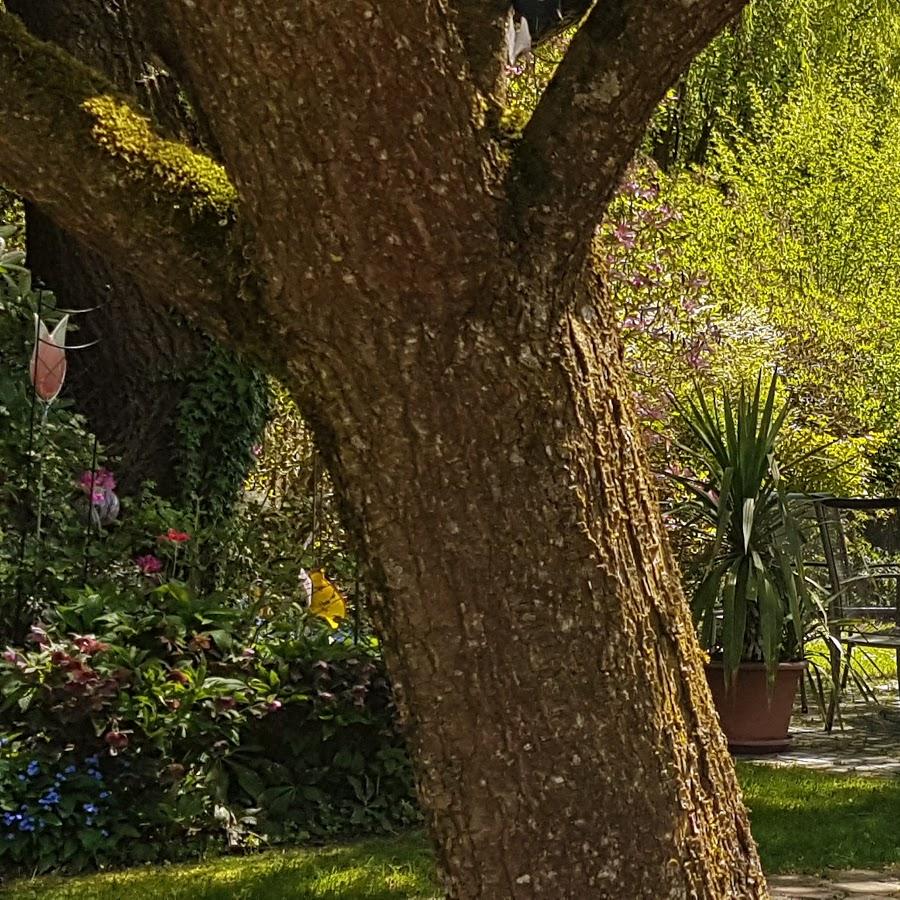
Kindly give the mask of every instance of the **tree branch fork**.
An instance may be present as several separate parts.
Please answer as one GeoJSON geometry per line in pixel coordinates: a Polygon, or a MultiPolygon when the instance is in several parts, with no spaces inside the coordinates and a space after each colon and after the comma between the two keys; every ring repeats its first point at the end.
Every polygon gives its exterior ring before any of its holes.
{"type": "MultiPolygon", "coordinates": [[[[247,261],[245,204],[220,166],[188,147],[157,135],[132,98],[122,96],[103,78],[53,45],[37,41],[11,13],[0,12],[0,163],[0,182],[40,206],[53,220],[100,252],[114,252],[138,280],[151,284],[165,278],[172,284],[171,301],[216,335],[248,348],[265,342],[268,325],[262,298],[264,272],[253,275],[247,261]]],[[[588,13],[558,71],[513,150],[504,219],[511,216],[532,253],[564,258],[586,243],[661,96],[691,59],[742,6],[745,0],[602,0],[588,13]]],[[[432,41],[449,45],[440,65],[428,65],[439,53],[418,52],[423,65],[417,76],[431,80],[428,88],[457,106],[446,118],[447,135],[429,135],[431,141],[445,140],[451,154],[464,138],[472,157],[488,156],[495,137],[474,112],[486,88],[502,80],[504,2],[449,1],[451,15],[425,16],[431,34],[393,35],[394,41],[432,41]],[[468,74],[468,87],[447,90],[435,83],[455,68],[468,74]],[[458,124],[464,118],[471,124],[468,134],[460,135],[458,124]]],[[[473,203],[457,196],[431,196],[435,221],[451,217],[473,203]]],[[[483,223],[470,225],[488,241],[499,217],[489,210],[483,223]]],[[[192,5],[211,18],[216,0],[198,0],[192,5]]],[[[476,188],[497,201],[496,181],[476,188]]],[[[187,16],[181,0],[169,0],[171,12],[187,16]]],[[[389,18],[392,29],[405,20],[398,11],[389,18]]],[[[397,0],[397,5],[420,6],[422,0],[397,0]]],[[[377,151],[387,156],[397,148],[385,147],[377,151]]],[[[242,172],[228,173],[240,185],[242,172]]],[[[189,56],[190,39],[181,48],[189,56]]]]}

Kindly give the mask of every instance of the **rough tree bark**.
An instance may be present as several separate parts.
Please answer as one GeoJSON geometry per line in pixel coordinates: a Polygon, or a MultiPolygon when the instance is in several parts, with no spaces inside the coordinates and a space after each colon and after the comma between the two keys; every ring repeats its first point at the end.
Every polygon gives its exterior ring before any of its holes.
{"type": "MultiPolygon", "coordinates": [[[[31,204],[26,204],[27,251],[30,268],[55,294],[62,307],[90,311],[78,317],[77,343],[94,343],[90,350],[70,356],[66,392],[105,446],[121,459],[117,469],[121,490],[134,490],[143,480],[153,480],[162,494],[177,497],[182,493],[186,451],[178,422],[179,408],[210,352],[210,339],[196,328],[185,327],[183,317],[166,308],[166,294],[158,290],[152,299],[112,257],[90,249],[31,204]]],[[[127,0],[8,0],[7,9],[19,16],[34,35],[59,45],[85,63],[103,72],[123,91],[131,92],[157,125],[170,134],[196,145],[201,136],[172,76],[158,62],[127,0]]],[[[205,448],[211,459],[233,448],[215,442],[205,448]]]]}
{"type": "Polygon", "coordinates": [[[631,412],[612,308],[590,267],[591,234],[656,103],[691,58],[742,5],[742,0],[606,0],[594,7],[520,140],[503,142],[492,132],[494,98],[502,89],[502,8],[463,0],[344,1],[160,0],[145,7],[180,46],[180,71],[210,123],[236,191],[236,225],[216,228],[202,215],[209,188],[177,180],[152,139],[134,151],[135,124],[97,77],[32,41],[8,17],[0,18],[0,75],[12,90],[0,95],[0,176],[92,244],[114,245],[141,283],[156,284],[161,276],[139,238],[154,230],[191,285],[174,297],[186,311],[260,354],[286,377],[312,423],[383,601],[378,611],[388,662],[406,716],[419,782],[448,895],[457,898],[758,898],[767,894],[732,767],[712,710],[698,649],[664,537],[631,412]],[[39,171],[23,147],[57,122],[60,135],[39,171]],[[240,277],[244,304],[218,303],[213,285],[240,277]],[[61,166],[81,155],[80,181],[63,192],[61,166]],[[172,209],[171,196],[192,198],[194,217],[172,209]],[[100,222],[83,214],[89,196],[104,212],[100,222]],[[160,160],[148,174],[147,152],[160,160]],[[234,264],[249,255],[256,269],[234,264]]]}

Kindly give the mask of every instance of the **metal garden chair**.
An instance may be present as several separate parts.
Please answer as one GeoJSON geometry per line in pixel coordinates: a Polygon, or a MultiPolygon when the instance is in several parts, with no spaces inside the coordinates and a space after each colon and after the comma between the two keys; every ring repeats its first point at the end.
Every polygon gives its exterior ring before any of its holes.
{"type": "Polygon", "coordinates": [[[900,526],[900,498],[858,498],[816,497],[813,502],[823,549],[824,562],[808,564],[826,569],[830,590],[828,609],[830,628],[835,643],[830,649],[833,679],[838,688],[829,705],[826,716],[826,729],[831,730],[837,707],[838,694],[845,689],[854,648],[885,648],[895,650],[898,662],[898,691],[900,691],[900,526]],[[880,511],[892,511],[890,529],[868,527],[867,540],[872,546],[893,554],[892,558],[876,559],[861,551],[856,552],[847,540],[846,515],[875,513],[880,511]],[[895,584],[891,603],[873,603],[873,598],[878,599],[876,588],[878,581],[894,580],[895,584]]]}

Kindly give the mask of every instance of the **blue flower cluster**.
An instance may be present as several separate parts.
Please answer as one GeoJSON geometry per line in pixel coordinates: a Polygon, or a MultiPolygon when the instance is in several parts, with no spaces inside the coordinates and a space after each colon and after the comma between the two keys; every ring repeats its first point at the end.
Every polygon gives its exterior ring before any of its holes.
{"type": "MultiPolygon", "coordinates": [[[[8,828],[17,829],[22,832],[33,832],[37,827],[44,828],[45,822],[41,819],[36,819],[32,816],[27,814],[27,805],[23,804],[21,808],[22,811],[17,813],[9,812],[3,813],[3,822],[8,828]]],[[[9,834],[6,839],[12,839],[13,835],[9,834]]]]}
{"type": "MultiPolygon", "coordinates": [[[[96,817],[102,813],[111,795],[110,791],[104,788],[104,776],[100,768],[100,759],[97,754],[84,758],[80,776],[78,766],[70,763],[56,772],[43,773],[39,762],[33,759],[15,776],[18,781],[28,785],[23,788],[33,796],[40,794],[34,806],[23,802],[18,810],[0,810],[0,821],[7,830],[6,841],[14,840],[20,832],[23,837],[47,826],[42,814],[51,814],[55,817],[63,817],[73,824],[80,822],[87,827],[98,827],[95,823],[96,817]],[[81,803],[77,814],[60,807],[63,799],[64,785],[74,776],[75,780],[72,785],[76,798],[80,794],[87,802],[81,803]],[[95,788],[86,788],[85,776],[97,784],[95,788]]],[[[110,832],[101,828],[101,834],[107,838],[110,832]]]]}
{"type": "Polygon", "coordinates": [[[48,808],[59,804],[60,800],[60,793],[55,789],[49,789],[38,801],[39,805],[43,807],[48,808]]]}

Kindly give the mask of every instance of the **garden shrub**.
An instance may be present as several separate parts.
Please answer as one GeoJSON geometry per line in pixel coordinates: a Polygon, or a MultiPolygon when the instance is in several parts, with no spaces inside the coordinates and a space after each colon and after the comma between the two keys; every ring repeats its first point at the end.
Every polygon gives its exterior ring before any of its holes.
{"type": "MultiPolygon", "coordinates": [[[[418,820],[410,771],[378,645],[360,611],[357,568],[334,514],[326,479],[310,485],[311,444],[281,466],[277,432],[256,449],[260,472],[229,515],[210,517],[159,498],[151,486],[117,499],[118,515],[110,515],[110,495],[117,491],[114,466],[64,399],[33,408],[27,379],[37,305],[48,323],[57,319],[52,293],[34,293],[21,253],[0,253],[0,625],[7,645],[0,658],[0,870],[66,870],[180,858],[214,847],[245,848],[273,842],[396,829],[418,820]],[[335,628],[310,606],[308,571],[322,568],[347,597],[351,614],[335,628]]],[[[278,429],[296,415],[283,396],[274,410],[278,429]]]]}
{"type": "Polygon", "coordinates": [[[67,869],[164,859],[196,853],[213,844],[232,848],[352,832],[386,831],[418,821],[409,765],[394,719],[391,694],[374,641],[358,643],[320,623],[302,621],[303,615],[265,619],[256,603],[238,610],[223,598],[195,598],[182,582],[161,582],[145,574],[144,587],[102,594],[87,589],[74,592],[70,603],[48,611],[22,647],[7,648],[0,663],[0,731],[4,743],[0,761],[0,859],[17,868],[67,869]]]}

